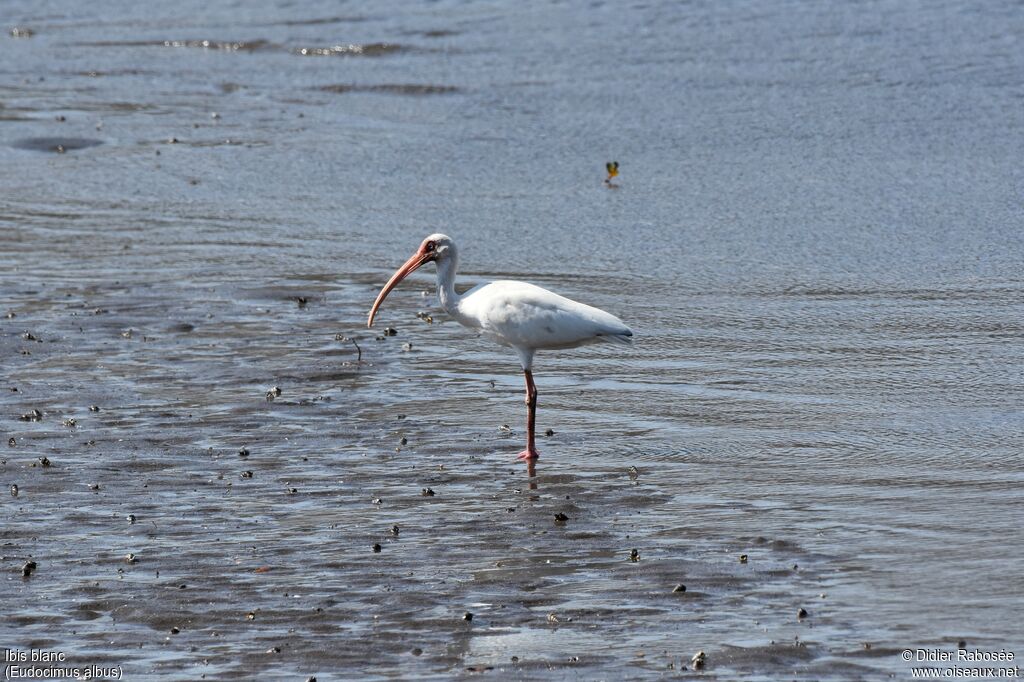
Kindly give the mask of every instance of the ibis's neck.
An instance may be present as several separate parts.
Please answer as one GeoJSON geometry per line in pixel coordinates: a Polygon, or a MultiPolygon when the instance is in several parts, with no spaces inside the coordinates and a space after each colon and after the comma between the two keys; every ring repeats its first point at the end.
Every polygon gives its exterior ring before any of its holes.
{"type": "Polygon", "coordinates": [[[459,321],[461,317],[458,308],[460,297],[455,291],[454,284],[457,265],[457,258],[453,253],[451,256],[442,260],[437,263],[437,272],[438,294],[441,305],[448,314],[459,321]]]}

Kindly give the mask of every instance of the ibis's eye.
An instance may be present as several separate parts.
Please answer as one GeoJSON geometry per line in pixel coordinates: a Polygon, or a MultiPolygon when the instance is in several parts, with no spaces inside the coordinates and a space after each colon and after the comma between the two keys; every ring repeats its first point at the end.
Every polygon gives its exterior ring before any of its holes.
{"type": "Polygon", "coordinates": [[[425,250],[428,252],[433,252],[435,249],[435,242],[431,241],[428,241],[424,246],[425,250]]]}

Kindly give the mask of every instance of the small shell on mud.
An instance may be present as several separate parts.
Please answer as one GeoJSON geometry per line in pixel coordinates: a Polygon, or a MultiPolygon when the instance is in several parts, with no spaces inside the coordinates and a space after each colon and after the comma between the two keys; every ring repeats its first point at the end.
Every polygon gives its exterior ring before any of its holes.
{"type": "Polygon", "coordinates": [[[247,457],[250,455],[250,451],[246,448],[242,447],[238,452],[238,456],[243,457],[247,457]]]}
{"type": "Polygon", "coordinates": [[[19,488],[17,484],[11,484],[10,490],[11,494],[13,497],[17,497],[19,493],[19,488]]]}
{"type": "Polygon", "coordinates": [[[567,515],[561,512],[554,515],[554,523],[557,525],[565,525],[569,519],[567,515]]]}
{"type": "Polygon", "coordinates": [[[472,621],[474,616],[471,612],[465,612],[461,618],[465,621],[472,621]]]}
{"type": "Polygon", "coordinates": [[[372,551],[375,553],[379,553],[382,551],[382,547],[379,543],[375,543],[372,547],[372,551]]]}
{"type": "Polygon", "coordinates": [[[739,557],[739,563],[744,564],[748,563],[748,555],[746,554],[741,554],[739,557]]]}
{"type": "Polygon", "coordinates": [[[706,655],[704,651],[699,651],[691,657],[691,662],[695,670],[700,670],[704,668],[706,663],[706,655]]]}
{"type": "Polygon", "coordinates": [[[133,514],[128,514],[126,517],[127,522],[130,524],[134,524],[136,521],[136,516],[133,514]]]}
{"type": "Polygon", "coordinates": [[[27,578],[31,576],[33,572],[37,569],[37,565],[35,561],[28,561],[23,565],[22,570],[22,576],[27,578]]]}
{"type": "Polygon", "coordinates": [[[400,529],[398,525],[393,525],[390,530],[391,534],[397,536],[400,534],[400,529]]]}
{"type": "Polygon", "coordinates": [[[127,563],[133,564],[138,562],[137,556],[133,553],[128,553],[125,557],[126,564],[127,563]]]}
{"type": "Polygon", "coordinates": [[[246,614],[246,619],[251,621],[255,620],[256,615],[255,612],[251,611],[246,614]]]}
{"type": "Polygon", "coordinates": [[[685,585],[680,583],[676,585],[673,589],[673,593],[681,593],[686,591],[686,587],[685,585]]]}
{"type": "Polygon", "coordinates": [[[421,492],[421,496],[430,497],[431,497],[435,496],[435,492],[430,488],[423,488],[421,492]]]}
{"type": "Polygon", "coordinates": [[[240,475],[241,478],[247,478],[251,479],[254,475],[252,471],[250,470],[245,470],[247,471],[243,471],[240,475]]]}
{"type": "Polygon", "coordinates": [[[804,608],[800,608],[797,613],[797,618],[799,619],[803,619],[807,617],[808,617],[808,613],[806,609],[804,608]]]}
{"type": "Polygon", "coordinates": [[[631,549],[629,557],[631,562],[638,562],[640,558],[640,554],[638,549],[634,548],[635,549],[631,549]]]}

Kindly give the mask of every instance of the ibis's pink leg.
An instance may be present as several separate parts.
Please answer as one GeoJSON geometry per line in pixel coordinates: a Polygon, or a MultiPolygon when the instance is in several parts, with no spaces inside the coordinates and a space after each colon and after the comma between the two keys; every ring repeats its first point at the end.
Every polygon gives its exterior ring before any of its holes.
{"type": "Polygon", "coordinates": [[[536,449],[535,444],[535,416],[537,401],[537,391],[530,370],[524,370],[526,385],[526,404],[528,408],[527,425],[527,449],[519,454],[518,459],[530,461],[538,458],[539,454],[536,449]]]}

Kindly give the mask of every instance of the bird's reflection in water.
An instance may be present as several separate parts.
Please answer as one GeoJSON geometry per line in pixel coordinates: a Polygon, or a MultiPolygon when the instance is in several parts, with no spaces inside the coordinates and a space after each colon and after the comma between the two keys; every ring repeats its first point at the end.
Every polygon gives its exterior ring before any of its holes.
{"type": "Polygon", "coordinates": [[[536,459],[527,460],[527,472],[528,476],[531,480],[529,482],[529,489],[533,490],[537,490],[538,487],[536,479],[536,459]]]}

